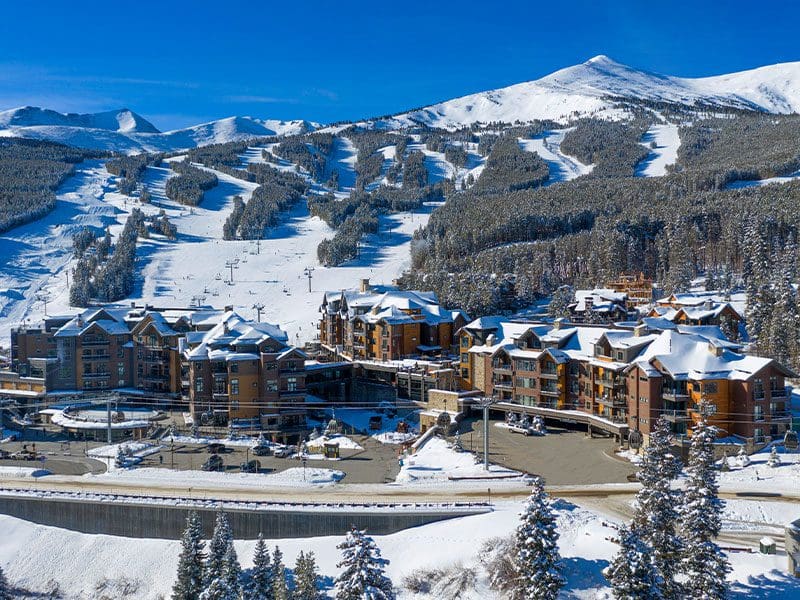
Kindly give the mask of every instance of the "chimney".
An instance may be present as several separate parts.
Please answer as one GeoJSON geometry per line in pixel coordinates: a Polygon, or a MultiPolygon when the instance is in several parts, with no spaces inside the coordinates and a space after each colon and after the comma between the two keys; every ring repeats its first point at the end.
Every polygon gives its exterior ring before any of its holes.
{"type": "Polygon", "coordinates": [[[487,346],[491,346],[495,345],[496,340],[496,336],[493,334],[489,334],[486,339],[486,344],[487,346]]]}
{"type": "Polygon", "coordinates": [[[224,312],[232,312],[233,310],[233,305],[226,305],[224,308],[224,312]]]}
{"type": "Polygon", "coordinates": [[[713,308],[713,302],[711,299],[707,299],[704,303],[704,308],[707,310],[712,310],[713,308]]]}
{"type": "Polygon", "coordinates": [[[553,329],[555,330],[559,330],[561,329],[563,325],[565,320],[563,317],[559,317],[554,320],[553,325],[553,329]]]}
{"type": "Polygon", "coordinates": [[[371,290],[370,282],[369,278],[362,278],[360,281],[360,286],[359,290],[361,293],[365,293],[371,290]]]}
{"type": "Polygon", "coordinates": [[[721,345],[716,344],[710,341],[708,344],[709,353],[710,351],[714,356],[719,357],[723,355],[724,349],[721,345]]]}
{"type": "Polygon", "coordinates": [[[640,325],[635,326],[633,330],[634,336],[637,337],[641,337],[647,333],[647,326],[644,324],[638,324],[640,325]]]}

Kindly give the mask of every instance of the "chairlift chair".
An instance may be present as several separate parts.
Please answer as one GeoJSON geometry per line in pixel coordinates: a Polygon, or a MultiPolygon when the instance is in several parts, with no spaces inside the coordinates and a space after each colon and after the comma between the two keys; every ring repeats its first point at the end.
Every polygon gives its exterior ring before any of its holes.
{"type": "Polygon", "coordinates": [[[798,436],[797,432],[791,430],[787,430],[784,436],[784,447],[789,450],[797,450],[799,443],[798,436]]]}

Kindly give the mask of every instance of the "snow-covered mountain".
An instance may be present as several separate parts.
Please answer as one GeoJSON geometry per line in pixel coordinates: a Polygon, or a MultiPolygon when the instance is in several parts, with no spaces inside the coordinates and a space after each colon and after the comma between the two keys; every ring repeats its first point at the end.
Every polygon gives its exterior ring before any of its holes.
{"type": "Polygon", "coordinates": [[[564,122],[575,116],[594,115],[613,118],[622,114],[618,100],[665,102],[694,106],[711,106],[731,107],[775,113],[800,113],[800,62],[783,63],[731,74],[696,79],[667,76],[627,67],[601,54],[582,64],[562,69],[540,79],[462,97],[398,115],[380,123],[389,127],[412,122],[421,122],[432,126],[455,127],[476,122],[509,122],[545,119],[564,122]]]}
{"type": "Polygon", "coordinates": [[[303,120],[265,120],[236,116],[166,132],[161,132],[143,117],[128,109],[90,114],[64,114],[52,110],[35,107],[23,107],[0,112],[0,136],[12,136],[48,140],[79,147],[133,153],[145,151],[175,151],[208,144],[229,142],[274,135],[288,135],[313,130],[317,125],[303,120]]]}
{"type": "MultiPolygon", "coordinates": [[[[422,123],[438,127],[453,128],[477,122],[525,122],[537,119],[548,119],[564,123],[576,117],[592,115],[607,118],[618,118],[626,113],[620,102],[663,102],[696,107],[720,106],[775,113],[800,113],[800,62],[783,63],[731,74],[694,79],[668,76],[628,67],[602,55],[580,64],[557,71],[540,79],[454,99],[397,115],[388,119],[365,121],[381,127],[393,128],[422,123]]],[[[306,120],[279,121],[236,116],[173,131],[160,132],[144,118],[127,109],[94,114],[63,114],[50,110],[33,107],[24,107],[0,112],[0,136],[18,136],[51,140],[82,147],[130,152],[180,150],[197,146],[274,135],[289,135],[315,129],[319,126],[306,120]]]]}

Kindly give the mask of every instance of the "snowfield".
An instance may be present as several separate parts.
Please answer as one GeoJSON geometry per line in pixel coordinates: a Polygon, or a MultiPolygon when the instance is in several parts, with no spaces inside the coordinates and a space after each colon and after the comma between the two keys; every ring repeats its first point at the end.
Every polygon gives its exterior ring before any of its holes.
{"type": "MultiPolygon", "coordinates": [[[[82,534],[34,524],[8,516],[0,516],[0,562],[11,582],[32,590],[46,590],[56,582],[67,600],[95,598],[97,585],[120,590],[123,576],[134,591],[129,597],[146,600],[169,596],[174,579],[180,547],[179,541],[122,538],[111,536],[82,534]]],[[[430,524],[375,538],[384,558],[389,560],[387,573],[399,588],[406,576],[419,571],[438,569],[461,573],[468,571],[475,573],[475,588],[462,593],[460,599],[495,600],[503,597],[488,587],[486,568],[481,563],[482,548],[486,542],[511,535],[517,525],[522,503],[499,503],[493,512],[430,524]]],[[[559,544],[567,585],[562,595],[566,598],[611,599],[610,591],[601,573],[617,548],[608,538],[613,534],[607,517],[563,501],[556,501],[555,506],[558,518],[559,544]]],[[[734,600],[750,597],[796,598],[800,591],[800,581],[785,573],[786,557],[733,552],[728,554],[734,570],[730,577],[734,600]]],[[[298,552],[314,551],[323,578],[329,582],[336,576],[340,554],[336,547],[343,535],[300,539],[267,540],[270,548],[280,545],[286,566],[292,568],[298,552]]],[[[252,564],[255,541],[237,541],[236,549],[244,568],[252,564]]],[[[402,600],[441,600],[437,593],[415,595],[402,588],[397,596],[402,600]]],[[[112,597],[125,598],[119,591],[112,597]]]]}
{"type": "Polygon", "coordinates": [[[560,148],[564,137],[572,129],[563,129],[561,130],[547,131],[533,139],[520,139],[519,144],[523,150],[536,153],[547,162],[550,169],[550,177],[546,185],[564,181],[568,181],[580,176],[590,173],[593,169],[593,165],[585,165],[575,158],[562,153],[560,148]]]}
{"type": "Polygon", "coordinates": [[[180,471],[167,469],[144,467],[146,468],[119,469],[99,475],[87,475],[83,477],[111,482],[122,480],[157,486],[171,486],[180,485],[188,487],[195,485],[201,485],[207,488],[223,488],[234,485],[238,488],[301,487],[335,484],[344,478],[344,473],[333,469],[292,467],[280,472],[265,474],[246,473],[208,472],[197,470],[180,471]]]}
{"type": "Polygon", "coordinates": [[[642,138],[641,143],[650,150],[649,156],[636,166],[636,176],[651,177],[663,176],[667,174],[667,167],[673,165],[677,160],[678,149],[680,145],[679,128],[677,124],[661,124],[651,126],[642,138]],[[650,147],[654,141],[655,147],[650,147]]]}
{"type": "Polygon", "coordinates": [[[362,277],[378,284],[390,284],[410,263],[409,247],[413,231],[424,226],[437,203],[428,203],[421,211],[380,216],[380,232],[364,237],[360,257],[337,268],[320,267],[316,257],[317,244],[335,234],[320,218],[310,216],[304,199],[283,214],[282,222],[267,233],[267,239],[259,241],[222,241],[222,227],[237,194],[247,200],[257,185],[215,171],[220,184],[207,192],[200,206],[189,208],[165,199],[164,184],[172,172],[166,167],[148,167],[143,181],[153,196],[153,203],[144,206],[116,192],[115,178],[107,173],[101,161],[86,161],[58,192],[56,209],[43,218],[0,235],[0,252],[6,259],[0,265],[0,339],[7,339],[11,328],[26,320],[35,323],[44,316],[44,297],[48,298],[47,314],[75,313],[68,303],[67,277],[72,267],[72,235],[87,226],[102,231],[107,225],[116,237],[133,207],[141,208],[147,216],[163,209],[179,230],[176,242],[157,235],[137,241],[138,277],[133,294],[123,302],[148,303],[157,306],[190,306],[198,303],[217,307],[232,306],[246,318],[256,318],[253,306],[260,301],[267,306],[261,318],[279,325],[289,333],[291,343],[301,343],[314,338],[323,291],[356,286],[362,277]],[[236,261],[232,284],[226,261],[236,261]],[[305,270],[312,266],[311,293],[305,270]]]}

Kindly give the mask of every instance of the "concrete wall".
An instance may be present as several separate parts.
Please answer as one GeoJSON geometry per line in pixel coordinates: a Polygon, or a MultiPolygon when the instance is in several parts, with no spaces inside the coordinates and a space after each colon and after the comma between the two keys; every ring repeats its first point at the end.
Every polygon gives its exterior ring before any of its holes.
{"type": "MultiPolygon", "coordinates": [[[[84,533],[112,535],[137,538],[180,539],[190,508],[167,505],[87,501],[71,499],[38,498],[23,496],[0,496],[0,513],[5,514],[36,523],[84,533]]],[[[344,534],[353,525],[374,534],[386,534],[429,523],[467,515],[482,511],[468,508],[440,511],[406,510],[398,509],[368,512],[343,508],[327,510],[302,510],[289,508],[278,510],[262,510],[226,509],[236,539],[256,539],[261,532],[266,538],[296,538],[344,534]]],[[[212,534],[216,512],[213,508],[195,509],[201,516],[207,538],[212,534]]]]}

